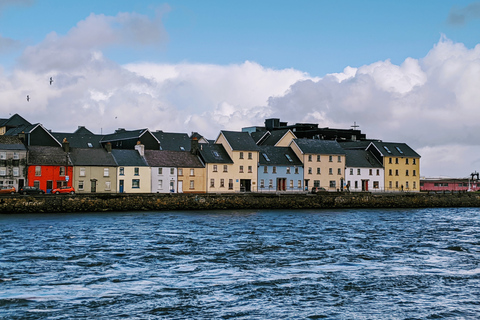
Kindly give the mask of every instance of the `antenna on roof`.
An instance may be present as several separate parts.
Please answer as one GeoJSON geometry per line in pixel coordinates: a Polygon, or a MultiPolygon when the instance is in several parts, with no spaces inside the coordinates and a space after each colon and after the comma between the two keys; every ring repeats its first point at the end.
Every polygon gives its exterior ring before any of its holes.
{"type": "Polygon", "coordinates": [[[354,120],[354,124],[350,127],[352,127],[354,131],[355,130],[359,127],[359,124],[358,126],[354,120]]]}

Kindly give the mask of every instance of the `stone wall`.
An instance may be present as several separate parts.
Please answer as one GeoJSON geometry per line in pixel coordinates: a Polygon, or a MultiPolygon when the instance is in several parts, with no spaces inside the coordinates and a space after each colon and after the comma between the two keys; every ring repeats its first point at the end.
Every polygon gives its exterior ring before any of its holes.
{"type": "Polygon", "coordinates": [[[221,194],[127,194],[64,195],[22,196],[0,196],[0,213],[43,213],[120,211],[155,211],[178,210],[228,210],[251,209],[298,209],[365,208],[408,208],[431,207],[480,207],[480,193],[464,193],[442,194],[414,193],[380,194],[362,193],[325,193],[321,194],[221,194]]]}

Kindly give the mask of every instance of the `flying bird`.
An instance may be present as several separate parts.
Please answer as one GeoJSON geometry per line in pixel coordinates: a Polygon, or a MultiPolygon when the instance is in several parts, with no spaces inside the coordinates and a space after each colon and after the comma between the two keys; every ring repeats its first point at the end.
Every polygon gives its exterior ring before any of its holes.
{"type": "Polygon", "coordinates": [[[27,103],[30,99],[29,95],[26,96],[27,101],[27,103]]]}
{"type": "Polygon", "coordinates": [[[52,85],[53,81],[53,77],[50,77],[50,81],[49,79],[50,85],[52,85]]]}

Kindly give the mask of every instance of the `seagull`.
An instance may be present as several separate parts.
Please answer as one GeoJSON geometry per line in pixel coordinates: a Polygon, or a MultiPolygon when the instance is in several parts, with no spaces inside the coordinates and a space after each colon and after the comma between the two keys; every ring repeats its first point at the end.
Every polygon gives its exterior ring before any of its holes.
{"type": "Polygon", "coordinates": [[[53,78],[51,76],[49,81],[50,83],[50,84],[51,86],[53,82],[53,78]]]}
{"type": "Polygon", "coordinates": [[[26,96],[27,101],[27,103],[30,99],[29,95],[26,96]]]}

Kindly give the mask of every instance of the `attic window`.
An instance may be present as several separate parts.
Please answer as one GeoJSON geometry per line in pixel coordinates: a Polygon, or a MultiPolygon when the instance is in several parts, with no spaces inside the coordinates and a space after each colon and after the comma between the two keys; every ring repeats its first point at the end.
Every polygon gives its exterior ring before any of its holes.
{"type": "Polygon", "coordinates": [[[285,155],[289,162],[293,162],[292,157],[291,159],[290,155],[286,154],[285,155]]]}
{"type": "Polygon", "coordinates": [[[383,146],[386,151],[390,154],[391,154],[391,152],[387,146],[383,146]]]}
{"type": "Polygon", "coordinates": [[[270,160],[266,153],[262,153],[263,156],[267,162],[270,162],[270,160]]]}
{"type": "Polygon", "coordinates": [[[93,147],[92,143],[88,142],[87,144],[89,148],[93,148],[93,147]]]}
{"type": "Polygon", "coordinates": [[[399,153],[403,154],[403,152],[398,146],[396,147],[395,147],[399,153]]]}
{"type": "Polygon", "coordinates": [[[212,151],[212,153],[216,159],[220,159],[220,156],[217,151],[212,151]]]}

